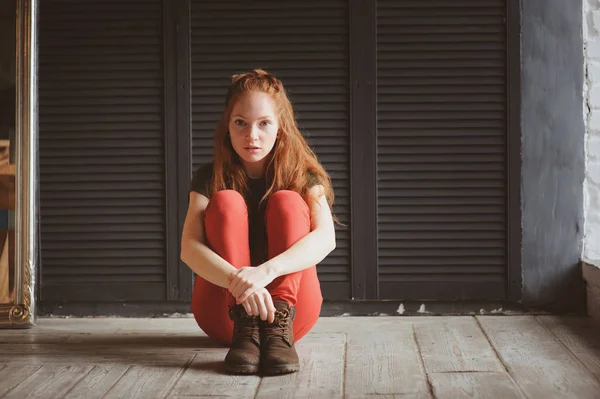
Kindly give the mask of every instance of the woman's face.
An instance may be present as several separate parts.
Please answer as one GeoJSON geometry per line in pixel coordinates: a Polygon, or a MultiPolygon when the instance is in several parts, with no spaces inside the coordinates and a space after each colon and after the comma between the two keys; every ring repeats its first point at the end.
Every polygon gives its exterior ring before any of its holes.
{"type": "Polygon", "coordinates": [[[275,104],[271,97],[267,94],[262,92],[249,92],[241,95],[234,104],[229,122],[229,131],[232,145],[235,151],[239,156],[247,173],[250,178],[261,178],[264,174],[268,155],[274,147],[279,127],[275,104]]]}

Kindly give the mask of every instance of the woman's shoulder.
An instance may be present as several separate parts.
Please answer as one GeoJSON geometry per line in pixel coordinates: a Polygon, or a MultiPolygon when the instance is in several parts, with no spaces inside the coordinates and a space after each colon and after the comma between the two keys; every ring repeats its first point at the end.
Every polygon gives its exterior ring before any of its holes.
{"type": "Polygon", "coordinates": [[[213,163],[211,162],[199,166],[194,173],[190,185],[190,191],[194,191],[199,193],[208,197],[209,188],[212,182],[213,172],[213,163]]]}
{"type": "Polygon", "coordinates": [[[198,166],[194,174],[204,173],[205,174],[210,174],[212,175],[214,164],[213,162],[207,162],[209,163],[200,164],[202,165],[198,166]]]}

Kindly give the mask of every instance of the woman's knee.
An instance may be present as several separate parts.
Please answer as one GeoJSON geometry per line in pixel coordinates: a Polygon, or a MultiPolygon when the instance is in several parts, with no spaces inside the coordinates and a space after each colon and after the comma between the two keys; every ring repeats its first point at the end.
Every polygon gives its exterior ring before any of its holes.
{"type": "Polygon", "coordinates": [[[300,194],[294,191],[288,190],[279,190],[271,195],[268,202],[272,207],[284,205],[290,203],[299,204],[301,203],[305,205],[304,200],[300,194]]]}
{"type": "Polygon", "coordinates": [[[242,215],[247,216],[248,213],[245,201],[241,194],[233,190],[222,190],[213,195],[210,200],[205,213],[214,217],[223,218],[237,218],[242,215]]]}
{"type": "Polygon", "coordinates": [[[267,203],[266,212],[267,218],[272,217],[279,219],[281,218],[300,217],[304,218],[305,220],[309,220],[310,215],[308,206],[300,194],[296,192],[288,190],[280,190],[271,195],[267,203]]]}

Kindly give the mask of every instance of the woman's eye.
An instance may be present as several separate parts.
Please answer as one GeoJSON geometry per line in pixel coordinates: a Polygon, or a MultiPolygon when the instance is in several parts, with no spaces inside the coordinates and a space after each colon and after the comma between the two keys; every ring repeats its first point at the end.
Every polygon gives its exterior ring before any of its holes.
{"type": "Polygon", "coordinates": [[[262,121],[261,124],[262,126],[266,126],[271,124],[271,122],[266,120],[264,121],[262,121]]]}
{"type": "Polygon", "coordinates": [[[238,119],[234,121],[235,124],[239,126],[242,126],[246,123],[243,120],[239,119],[238,119]]]}

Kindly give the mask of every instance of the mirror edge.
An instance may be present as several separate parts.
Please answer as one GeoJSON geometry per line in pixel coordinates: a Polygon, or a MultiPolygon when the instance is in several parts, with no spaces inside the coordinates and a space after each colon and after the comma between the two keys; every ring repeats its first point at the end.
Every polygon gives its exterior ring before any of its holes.
{"type": "Polygon", "coordinates": [[[19,327],[26,328],[35,325],[35,280],[37,265],[37,228],[38,206],[37,200],[38,166],[38,108],[37,85],[37,32],[38,8],[37,0],[17,0],[16,29],[16,83],[16,166],[17,174],[15,183],[16,189],[15,197],[16,201],[15,224],[16,235],[15,256],[15,299],[13,304],[0,304],[0,327],[19,327]]]}

